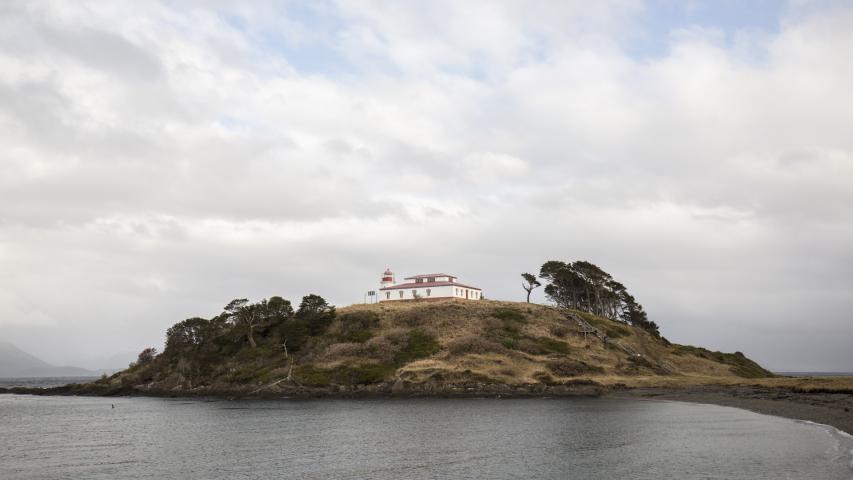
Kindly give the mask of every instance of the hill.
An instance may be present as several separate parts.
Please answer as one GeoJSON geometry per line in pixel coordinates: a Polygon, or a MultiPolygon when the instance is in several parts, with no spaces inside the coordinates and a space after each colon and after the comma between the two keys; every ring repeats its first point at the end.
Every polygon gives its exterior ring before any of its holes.
{"type": "Polygon", "coordinates": [[[32,355],[21,350],[12,344],[5,342],[0,342],[0,377],[11,378],[46,377],[72,377],[95,376],[99,373],[81,368],[68,366],[54,366],[32,355]]]}
{"type": "Polygon", "coordinates": [[[211,320],[190,319],[170,328],[166,349],[161,355],[142,355],[138,365],[75,390],[90,393],[142,393],[162,395],[266,395],[391,394],[416,395],[489,394],[517,395],[590,393],[622,384],[639,385],[657,382],[735,381],[773,375],[741,354],[713,352],[697,347],[674,345],[646,330],[586,313],[517,302],[443,300],[354,305],[307,318],[286,314],[268,323],[230,323],[220,316],[211,320]]]}

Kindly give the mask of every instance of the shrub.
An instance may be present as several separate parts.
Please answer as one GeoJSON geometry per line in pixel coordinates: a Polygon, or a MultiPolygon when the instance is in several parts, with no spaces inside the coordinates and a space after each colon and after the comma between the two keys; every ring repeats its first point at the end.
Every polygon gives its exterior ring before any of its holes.
{"type": "Polygon", "coordinates": [[[455,339],[450,342],[447,347],[450,352],[457,355],[472,354],[497,353],[504,352],[505,348],[498,343],[476,335],[472,335],[455,339]]]}
{"type": "Polygon", "coordinates": [[[522,338],[517,329],[513,328],[508,328],[492,332],[491,331],[490,337],[506,348],[511,349],[517,349],[521,338],[522,338]]]}
{"type": "Polygon", "coordinates": [[[503,328],[504,322],[501,320],[494,317],[489,317],[483,320],[483,326],[486,331],[490,332],[501,329],[503,328]]]}
{"type": "Polygon", "coordinates": [[[516,309],[510,308],[497,308],[490,314],[494,317],[506,321],[511,321],[525,323],[527,320],[524,314],[516,309]]]}
{"type": "Polygon", "coordinates": [[[566,342],[552,339],[547,337],[538,337],[536,340],[540,347],[550,353],[567,354],[569,353],[569,348],[566,342]]]}
{"type": "Polygon", "coordinates": [[[550,333],[555,336],[559,338],[563,338],[567,336],[570,330],[567,326],[563,325],[555,325],[550,328],[550,333]]]}
{"type": "Polygon", "coordinates": [[[327,386],[331,384],[332,378],[332,371],[324,369],[317,368],[311,365],[304,365],[295,369],[294,376],[297,381],[307,386],[316,387],[327,386]]]}
{"type": "Polygon", "coordinates": [[[347,331],[342,333],[338,336],[338,340],[345,342],[363,343],[372,338],[373,336],[372,332],[365,330],[358,330],[356,331],[347,331]]]}
{"type": "Polygon", "coordinates": [[[372,338],[364,344],[366,354],[383,362],[393,362],[398,353],[405,347],[408,341],[408,333],[402,330],[391,330],[383,335],[372,338]]]}
{"type": "Polygon", "coordinates": [[[370,331],[371,328],[375,328],[379,326],[379,315],[373,312],[353,312],[340,315],[340,333],[337,338],[344,342],[352,342],[363,343],[369,340],[373,335],[370,331]]]}
{"type": "Polygon", "coordinates": [[[341,324],[341,332],[361,331],[371,329],[379,326],[380,322],[379,316],[374,312],[370,311],[356,311],[343,314],[338,317],[341,324]]]}
{"type": "Polygon", "coordinates": [[[359,343],[336,343],[329,347],[326,353],[326,357],[333,360],[344,357],[361,357],[366,356],[367,350],[363,344],[359,343]]]}
{"type": "Polygon", "coordinates": [[[429,357],[440,350],[440,346],[434,337],[420,330],[412,330],[408,336],[408,340],[404,348],[399,351],[395,358],[395,364],[399,365],[403,365],[418,359],[429,357]]]}
{"type": "Polygon", "coordinates": [[[515,344],[515,349],[519,350],[532,355],[543,355],[549,352],[538,343],[535,339],[529,338],[520,338],[515,344]]]}
{"type": "Polygon", "coordinates": [[[626,327],[618,325],[610,325],[605,329],[605,333],[609,338],[614,339],[624,337],[630,335],[630,330],[626,327]]]}
{"type": "Polygon", "coordinates": [[[569,350],[568,346],[565,342],[556,340],[546,337],[522,337],[516,342],[515,347],[517,349],[533,355],[543,355],[552,353],[563,354],[567,354],[569,350]]]}
{"type": "Polygon", "coordinates": [[[640,366],[648,369],[659,375],[666,375],[670,373],[664,368],[650,361],[646,357],[629,356],[628,359],[633,368],[630,368],[631,373],[638,373],[640,366]]]}
{"type": "Polygon", "coordinates": [[[546,363],[547,368],[553,373],[562,377],[569,377],[586,374],[603,372],[603,368],[599,367],[591,366],[583,362],[566,359],[561,359],[546,363]]]}
{"type": "Polygon", "coordinates": [[[409,310],[404,310],[398,313],[395,318],[395,323],[410,327],[422,327],[434,323],[434,318],[427,311],[420,309],[407,309],[409,310]]]}
{"type": "Polygon", "coordinates": [[[324,387],[333,384],[353,385],[358,384],[369,384],[383,381],[395,371],[394,366],[389,364],[365,364],[363,365],[346,365],[330,369],[323,369],[308,365],[300,367],[294,372],[295,378],[304,385],[314,387],[324,387]]]}
{"type": "Polygon", "coordinates": [[[334,374],[334,380],[339,383],[344,384],[368,384],[382,382],[396,370],[394,366],[389,364],[368,364],[366,365],[350,366],[337,369],[334,374]]]}

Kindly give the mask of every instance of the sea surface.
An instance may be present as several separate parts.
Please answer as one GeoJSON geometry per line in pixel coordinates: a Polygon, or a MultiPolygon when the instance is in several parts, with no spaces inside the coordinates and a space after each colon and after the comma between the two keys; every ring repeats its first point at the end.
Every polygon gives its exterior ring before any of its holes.
{"type": "Polygon", "coordinates": [[[0,388],[26,387],[29,388],[45,388],[62,386],[73,383],[87,383],[95,380],[99,377],[86,376],[84,377],[33,377],[11,378],[0,378],[0,388]]]}
{"type": "Polygon", "coordinates": [[[853,439],[829,427],[758,414],[731,408],[686,403],[621,399],[435,399],[239,401],[138,398],[0,396],[0,479],[408,479],[806,479],[825,480],[853,478],[851,459],[853,439]]]}

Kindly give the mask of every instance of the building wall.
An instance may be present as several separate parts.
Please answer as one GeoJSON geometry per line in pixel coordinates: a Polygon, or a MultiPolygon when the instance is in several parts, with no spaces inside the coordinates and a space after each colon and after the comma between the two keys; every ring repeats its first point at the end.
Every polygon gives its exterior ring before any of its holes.
{"type": "Polygon", "coordinates": [[[451,295],[455,298],[469,299],[476,300],[480,299],[481,291],[476,290],[454,285],[452,289],[451,295]],[[467,291],[467,297],[465,296],[467,291]]]}
{"type": "Polygon", "coordinates": [[[474,300],[479,299],[479,292],[475,290],[461,288],[455,284],[450,286],[426,287],[416,287],[405,289],[379,291],[379,302],[387,301],[410,300],[416,299],[412,291],[416,291],[419,296],[424,299],[433,298],[465,298],[465,290],[469,291],[469,298],[474,300]],[[476,292],[476,296],[471,294],[476,292]],[[429,288],[429,294],[426,293],[429,288]]]}

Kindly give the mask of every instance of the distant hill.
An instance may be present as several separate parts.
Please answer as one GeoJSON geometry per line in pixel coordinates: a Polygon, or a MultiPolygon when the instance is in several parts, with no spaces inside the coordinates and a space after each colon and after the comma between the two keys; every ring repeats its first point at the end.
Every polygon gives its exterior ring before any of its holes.
{"type": "Polygon", "coordinates": [[[74,377],[95,376],[100,375],[101,372],[70,366],[54,366],[36,357],[21,350],[12,344],[5,342],[0,342],[0,377],[11,378],[42,377],[74,377]]]}
{"type": "Polygon", "coordinates": [[[324,316],[302,317],[298,314],[272,314],[250,330],[221,316],[208,320],[194,317],[170,328],[165,353],[151,356],[114,376],[79,387],[82,392],[214,395],[314,395],[361,393],[387,393],[436,395],[461,393],[474,394],[547,394],[611,385],[707,381],[713,379],[730,382],[773,375],[740,353],[724,353],[675,344],[644,329],[583,312],[523,303],[491,301],[419,301],[348,306],[324,316]]]}

